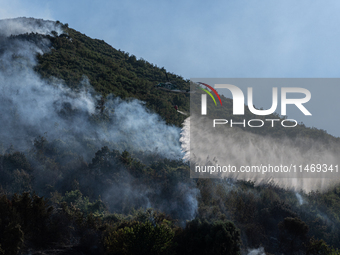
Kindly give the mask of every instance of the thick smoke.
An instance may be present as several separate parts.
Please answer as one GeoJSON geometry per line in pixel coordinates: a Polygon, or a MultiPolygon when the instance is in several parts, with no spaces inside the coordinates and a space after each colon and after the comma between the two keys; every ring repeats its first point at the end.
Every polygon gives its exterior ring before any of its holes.
{"type": "MultiPolygon", "coordinates": [[[[338,178],[335,172],[335,165],[339,165],[338,158],[340,150],[339,145],[333,143],[329,141],[327,142],[307,138],[297,137],[293,139],[289,138],[277,138],[253,134],[234,127],[230,129],[224,125],[220,125],[212,130],[212,122],[203,118],[190,116],[190,119],[185,120],[182,140],[183,151],[187,154],[183,158],[191,160],[191,165],[196,164],[200,166],[212,165],[213,166],[236,166],[236,172],[229,172],[209,174],[204,174],[204,177],[230,177],[247,180],[254,180],[258,182],[265,180],[272,180],[284,187],[299,189],[309,191],[313,189],[317,189],[321,190],[331,184],[334,184],[338,178]],[[291,169],[291,173],[283,172],[265,173],[243,172],[239,171],[241,166],[257,166],[252,170],[257,171],[260,167],[269,165],[274,166],[286,166],[291,169]],[[299,166],[302,165],[302,169],[313,164],[322,164],[333,165],[333,173],[304,171],[300,172],[299,166]],[[294,164],[296,167],[296,172],[294,172],[294,164]]],[[[196,170],[192,168],[192,172],[196,170]]]]}
{"type": "Polygon", "coordinates": [[[182,148],[184,155],[183,160],[188,161],[190,160],[190,117],[189,117],[187,118],[186,118],[183,124],[183,127],[181,132],[181,136],[180,140],[182,148]]]}
{"type": "Polygon", "coordinates": [[[62,29],[60,25],[53,21],[48,21],[40,19],[28,18],[14,18],[16,19],[12,19],[0,20],[0,34],[3,36],[7,37],[12,35],[16,35],[28,33],[36,33],[46,35],[51,35],[51,32],[54,31],[60,34],[62,33],[62,29]]]}
{"type": "MultiPolygon", "coordinates": [[[[78,141],[85,140],[98,148],[105,144],[122,146],[116,149],[128,149],[137,151],[141,150],[159,154],[172,159],[180,159],[182,155],[179,141],[180,135],[180,128],[166,125],[157,114],[151,113],[147,110],[142,102],[137,100],[123,101],[112,96],[108,99],[105,105],[105,112],[111,119],[104,125],[97,125],[93,119],[96,112],[96,104],[100,97],[94,91],[85,76],[77,91],[72,90],[64,85],[62,81],[50,80],[48,83],[40,78],[32,69],[36,64],[35,55],[49,52],[50,42],[42,37],[39,41],[34,42],[23,40],[19,38],[10,38],[1,36],[0,85],[1,96],[0,105],[2,112],[0,118],[1,124],[1,137],[5,147],[11,144],[17,149],[24,150],[30,148],[33,138],[46,133],[49,140],[60,139],[73,143],[75,148],[81,150],[83,146],[78,141]]],[[[48,21],[45,28],[41,21],[38,26],[32,22],[28,22],[27,30],[24,30],[26,24],[22,24],[17,20],[4,21],[0,27],[7,27],[0,32],[4,35],[13,34],[10,30],[14,26],[14,33],[21,32],[41,31],[48,34],[50,29],[58,29],[48,21]]],[[[81,153],[87,160],[90,155],[86,155],[86,150],[81,153]]]]}
{"type": "MultiPolygon", "coordinates": [[[[19,151],[29,151],[32,147],[34,140],[39,136],[45,136],[48,141],[58,141],[59,146],[65,146],[65,149],[74,151],[88,162],[93,158],[95,152],[106,144],[111,149],[147,154],[177,160],[183,157],[180,144],[180,128],[169,126],[156,114],[149,111],[141,101],[134,99],[124,101],[112,95],[105,99],[105,104],[98,110],[98,103],[103,99],[94,90],[85,76],[77,88],[72,90],[65,85],[63,81],[52,77],[47,81],[40,78],[34,70],[37,54],[48,54],[51,44],[49,40],[40,35],[32,35],[31,32],[42,34],[55,35],[54,31],[60,34],[62,30],[55,22],[21,18],[12,20],[0,20],[0,106],[1,110],[0,117],[1,124],[0,131],[0,137],[2,152],[10,146],[19,151]]],[[[151,193],[157,195],[157,187],[150,190],[142,186],[134,187],[133,178],[125,172],[125,184],[114,186],[103,196],[113,209],[125,199],[124,204],[129,204],[136,208],[141,207],[153,207],[166,212],[181,211],[176,214],[183,219],[191,219],[196,215],[198,190],[192,185],[178,183],[174,190],[174,194],[181,194],[180,201],[176,201],[176,197],[170,201],[153,199],[154,203],[150,202],[149,197],[151,193]]],[[[43,175],[38,178],[43,179],[43,175]]]]}

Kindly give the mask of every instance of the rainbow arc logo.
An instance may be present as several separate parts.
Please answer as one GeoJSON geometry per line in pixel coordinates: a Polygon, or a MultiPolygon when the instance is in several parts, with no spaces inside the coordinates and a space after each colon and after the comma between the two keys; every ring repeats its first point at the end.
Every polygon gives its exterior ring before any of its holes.
{"type": "MultiPolygon", "coordinates": [[[[220,98],[220,97],[215,89],[209,85],[201,82],[197,82],[200,84],[209,88],[217,97],[218,98],[221,105],[222,107],[222,102],[220,98]]],[[[216,105],[217,105],[216,101],[212,94],[207,90],[203,88],[199,88],[201,89],[207,93],[213,100],[215,104],[216,105]]]]}
{"type": "MultiPolygon", "coordinates": [[[[206,94],[202,94],[201,99],[201,113],[202,115],[206,115],[207,113],[207,101],[206,94]]],[[[208,88],[216,95],[222,107],[222,102],[220,97],[215,89],[209,85],[201,82],[197,82],[200,84],[207,87],[208,88]]],[[[207,93],[213,100],[215,104],[216,107],[217,105],[216,101],[214,97],[211,93],[211,92],[204,88],[199,87],[201,89],[207,93]]]]}

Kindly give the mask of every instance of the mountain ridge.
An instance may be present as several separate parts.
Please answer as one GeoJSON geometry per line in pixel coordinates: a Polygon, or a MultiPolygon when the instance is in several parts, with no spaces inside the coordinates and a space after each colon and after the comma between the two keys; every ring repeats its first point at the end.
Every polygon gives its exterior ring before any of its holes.
{"type": "MultiPolygon", "coordinates": [[[[112,47],[101,40],[90,38],[57,21],[54,26],[44,29],[44,21],[30,19],[29,24],[39,24],[29,33],[8,34],[0,42],[0,75],[2,90],[0,104],[2,111],[0,118],[2,125],[0,155],[0,254],[37,253],[57,252],[64,249],[86,254],[197,254],[263,254],[265,249],[266,254],[327,254],[339,252],[329,246],[340,248],[340,189],[337,183],[321,192],[289,189],[279,185],[272,179],[256,183],[250,180],[222,179],[193,179],[189,177],[189,165],[182,160],[179,141],[182,121],[187,118],[173,110],[173,104],[189,112],[189,94],[175,94],[155,89],[154,85],[166,79],[165,70],[112,47]],[[17,137],[21,134],[35,138],[21,151],[15,146],[4,147],[2,143],[7,136],[17,137]],[[139,122],[132,126],[130,117],[139,122]]],[[[256,131],[260,135],[303,137],[322,139],[329,142],[339,141],[324,131],[305,127],[301,124],[293,131],[280,130],[270,133],[265,129],[256,131]]],[[[228,106],[216,112],[222,116],[231,116],[232,100],[222,97],[223,105],[228,106]]],[[[189,84],[179,76],[168,74],[182,90],[188,88],[189,84]]],[[[254,116],[246,112],[246,119],[254,116]]]]}
{"type": "MultiPolygon", "coordinates": [[[[184,80],[182,77],[172,73],[167,73],[164,67],[160,68],[143,59],[138,59],[132,54],[116,49],[102,40],[96,39],[92,39],[85,35],[57,21],[61,26],[64,32],[58,36],[47,36],[51,41],[54,48],[49,53],[38,56],[38,64],[35,69],[44,79],[53,76],[64,80],[69,87],[76,87],[84,74],[89,78],[91,85],[100,93],[104,96],[112,94],[123,99],[132,97],[146,102],[147,107],[161,116],[169,124],[181,127],[186,116],[178,113],[174,108],[176,104],[182,112],[190,112],[190,94],[182,93],[171,93],[153,88],[157,83],[167,81],[167,75],[171,81],[175,83],[180,90],[186,90],[190,89],[189,80],[184,80]]],[[[303,123],[299,123],[296,128],[290,129],[279,127],[274,130],[269,128],[262,128],[256,129],[246,128],[243,130],[263,135],[269,135],[281,137],[286,136],[292,138],[299,136],[305,136],[311,138],[319,138],[339,142],[340,138],[336,138],[324,131],[313,127],[306,127],[303,123]]],[[[233,116],[228,109],[232,109],[232,99],[226,98],[222,95],[222,101],[225,106],[221,111],[213,111],[215,115],[210,117],[220,118],[220,116],[227,116],[224,118],[232,118],[239,122],[242,118],[239,116],[233,116]]],[[[245,118],[249,119],[256,118],[263,119],[263,116],[257,116],[251,113],[246,106],[245,118]]],[[[285,119],[276,114],[272,114],[267,118],[276,118],[285,119]]],[[[212,102],[208,101],[208,108],[213,106],[212,102]]]]}

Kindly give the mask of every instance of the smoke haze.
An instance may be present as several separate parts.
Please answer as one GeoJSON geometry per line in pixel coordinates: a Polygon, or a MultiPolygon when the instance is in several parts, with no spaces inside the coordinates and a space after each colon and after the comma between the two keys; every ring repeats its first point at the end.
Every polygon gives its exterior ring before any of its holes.
{"type": "MultiPolygon", "coordinates": [[[[51,78],[48,82],[40,78],[32,69],[36,64],[36,55],[50,52],[50,41],[42,37],[34,41],[23,40],[22,37],[6,37],[13,34],[37,32],[49,35],[52,30],[62,31],[52,22],[37,21],[35,23],[29,20],[27,24],[25,19],[0,21],[1,37],[0,88],[1,94],[0,106],[2,110],[0,120],[2,124],[1,131],[1,139],[6,147],[13,145],[16,149],[25,150],[30,148],[33,138],[46,133],[49,140],[59,139],[71,141],[76,149],[82,150],[81,139],[93,144],[98,149],[105,144],[113,146],[119,145],[117,149],[123,150],[128,149],[137,151],[141,150],[158,154],[171,159],[178,159],[182,157],[179,139],[180,128],[169,126],[156,114],[150,112],[145,108],[144,103],[135,99],[128,101],[123,101],[113,96],[108,97],[105,104],[105,112],[110,118],[110,122],[104,126],[95,124],[92,120],[96,112],[96,103],[102,97],[94,91],[86,77],[84,77],[76,91],[72,90],[64,85],[63,81],[51,78]]],[[[86,155],[86,150],[81,153],[88,160],[90,155],[86,155]]]]}
{"type": "MultiPolygon", "coordinates": [[[[40,136],[46,137],[48,141],[57,141],[62,150],[73,151],[80,155],[88,162],[93,158],[95,152],[104,146],[108,146],[112,150],[135,152],[141,152],[145,155],[156,155],[161,158],[177,160],[183,157],[180,144],[180,128],[167,125],[159,115],[151,112],[146,108],[144,103],[136,99],[121,100],[113,95],[107,97],[102,111],[97,109],[98,103],[103,97],[92,88],[88,79],[84,76],[78,87],[72,90],[65,85],[64,81],[51,77],[47,80],[42,80],[33,68],[37,65],[36,56],[40,54],[48,54],[51,48],[51,42],[41,35],[55,35],[54,30],[59,34],[63,33],[61,27],[54,22],[22,18],[17,19],[0,21],[0,106],[1,110],[0,119],[1,124],[0,133],[2,153],[11,146],[17,151],[28,151],[32,149],[35,139],[40,136]]],[[[125,183],[114,185],[104,192],[103,198],[113,210],[117,209],[123,202],[130,205],[134,208],[143,207],[152,207],[177,216],[181,219],[191,219],[195,217],[198,205],[197,198],[199,190],[189,183],[177,183],[172,188],[173,199],[166,200],[159,194],[161,187],[157,186],[148,189],[142,185],[136,185],[135,179],[122,169],[123,175],[120,179],[125,183]]],[[[48,179],[58,178],[51,171],[49,178],[46,174],[37,173],[36,186],[42,185],[48,179]]]]}
{"type": "MultiPolygon", "coordinates": [[[[267,165],[275,166],[286,165],[290,168],[290,165],[303,166],[314,164],[325,164],[334,166],[338,164],[338,157],[340,150],[339,145],[331,142],[320,141],[304,137],[288,138],[277,138],[259,135],[244,131],[238,128],[229,128],[224,125],[218,125],[212,130],[212,122],[200,117],[192,116],[185,121],[182,142],[183,150],[186,154],[183,158],[191,160],[191,166],[196,164],[200,166],[210,165],[229,166],[227,165],[236,166],[236,170],[243,166],[256,166],[267,165]],[[188,134],[191,137],[189,142],[188,134]]],[[[265,180],[272,180],[284,187],[290,188],[301,189],[308,191],[316,189],[321,190],[338,181],[337,173],[334,170],[333,173],[327,172],[328,175],[322,173],[301,171],[298,167],[296,172],[286,173],[260,173],[244,172],[213,174],[204,174],[204,177],[232,177],[244,180],[254,180],[258,182],[265,180]]]]}

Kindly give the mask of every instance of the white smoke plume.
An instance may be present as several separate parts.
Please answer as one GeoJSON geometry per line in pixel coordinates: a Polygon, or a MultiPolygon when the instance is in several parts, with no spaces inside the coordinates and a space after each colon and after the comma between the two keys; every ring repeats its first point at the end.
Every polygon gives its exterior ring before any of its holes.
{"type": "Polygon", "coordinates": [[[36,55],[49,52],[50,42],[42,37],[41,40],[29,41],[7,36],[12,34],[36,32],[48,34],[53,30],[58,29],[54,22],[34,21],[22,19],[0,21],[0,34],[5,35],[0,38],[1,55],[0,66],[0,106],[2,110],[0,118],[2,124],[0,136],[5,148],[12,144],[16,149],[25,150],[31,146],[32,140],[36,136],[46,134],[49,140],[58,139],[70,141],[81,151],[83,145],[77,144],[80,137],[96,145],[98,150],[103,144],[120,145],[120,149],[129,149],[137,151],[141,150],[159,154],[171,159],[180,159],[182,155],[179,141],[180,135],[180,128],[166,125],[164,121],[156,114],[149,112],[141,101],[136,100],[124,101],[112,96],[106,101],[105,108],[112,121],[105,126],[96,125],[89,120],[96,112],[96,103],[100,96],[95,93],[85,76],[77,91],[72,90],[63,84],[63,81],[51,80],[47,82],[41,79],[32,69],[36,64],[36,55]]]}
{"type": "Polygon", "coordinates": [[[189,117],[185,119],[181,133],[181,137],[180,139],[182,150],[184,154],[183,160],[188,161],[190,160],[190,117],[189,117]]]}
{"type": "Polygon", "coordinates": [[[28,18],[16,18],[14,19],[10,19],[0,20],[0,35],[7,37],[12,35],[16,35],[28,33],[36,33],[44,35],[51,35],[51,32],[54,31],[58,33],[56,34],[60,34],[62,33],[62,29],[60,25],[53,21],[49,21],[40,19],[28,18]]]}
{"type": "MultiPolygon", "coordinates": [[[[106,145],[111,149],[122,150],[158,156],[177,160],[182,158],[183,154],[180,144],[180,128],[167,125],[160,116],[149,111],[141,101],[134,99],[124,101],[111,95],[106,99],[104,113],[110,120],[100,121],[100,113],[96,106],[101,97],[92,87],[85,76],[76,89],[70,89],[62,81],[52,77],[47,81],[40,78],[33,68],[37,65],[36,58],[37,54],[48,54],[52,43],[43,36],[29,33],[49,35],[54,31],[61,34],[62,30],[55,22],[21,18],[12,20],[0,20],[0,123],[0,154],[12,145],[15,150],[26,151],[31,150],[34,139],[40,136],[46,136],[48,141],[58,141],[59,145],[76,152],[89,162],[94,156],[94,152],[106,145]]],[[[192,185],[187,183],[183,184],[178,183],[173,189],[175,194],[181,194],[179,202],[176,196],[170,201],[164,201],[163,197],[153,199],[153,204],[148,200],[149,193],[157,194],[157,187],[153,187],[151,191],[142,186],[135,187],[132,177],[125,173],[127,181],[121,185],[114,186],[102,196],[105,200],[110,201],[113,209],[119,203],[133,204],[135,208],[142,207],[153,207],[170,213],[176,210],[179,218],[186,219],[191,219],[195,217],[198,205],[197,198],[199,191],[192,185]]],[[[39,179],[46,178],[39,175],[39,179]]]]}
{"type": "Polygon", "coordinates": [[[301,195],[297,192],[295,192],[296,197],[299,203],[299,205],[303,205],[305,202],[301,195]]]}
{"type": "Polygon", "coordinates": [[[259,247],[258,249],[248,249],[248,254],[246,255],[264,255],[266,254],[263,247],[259,247]]]}

